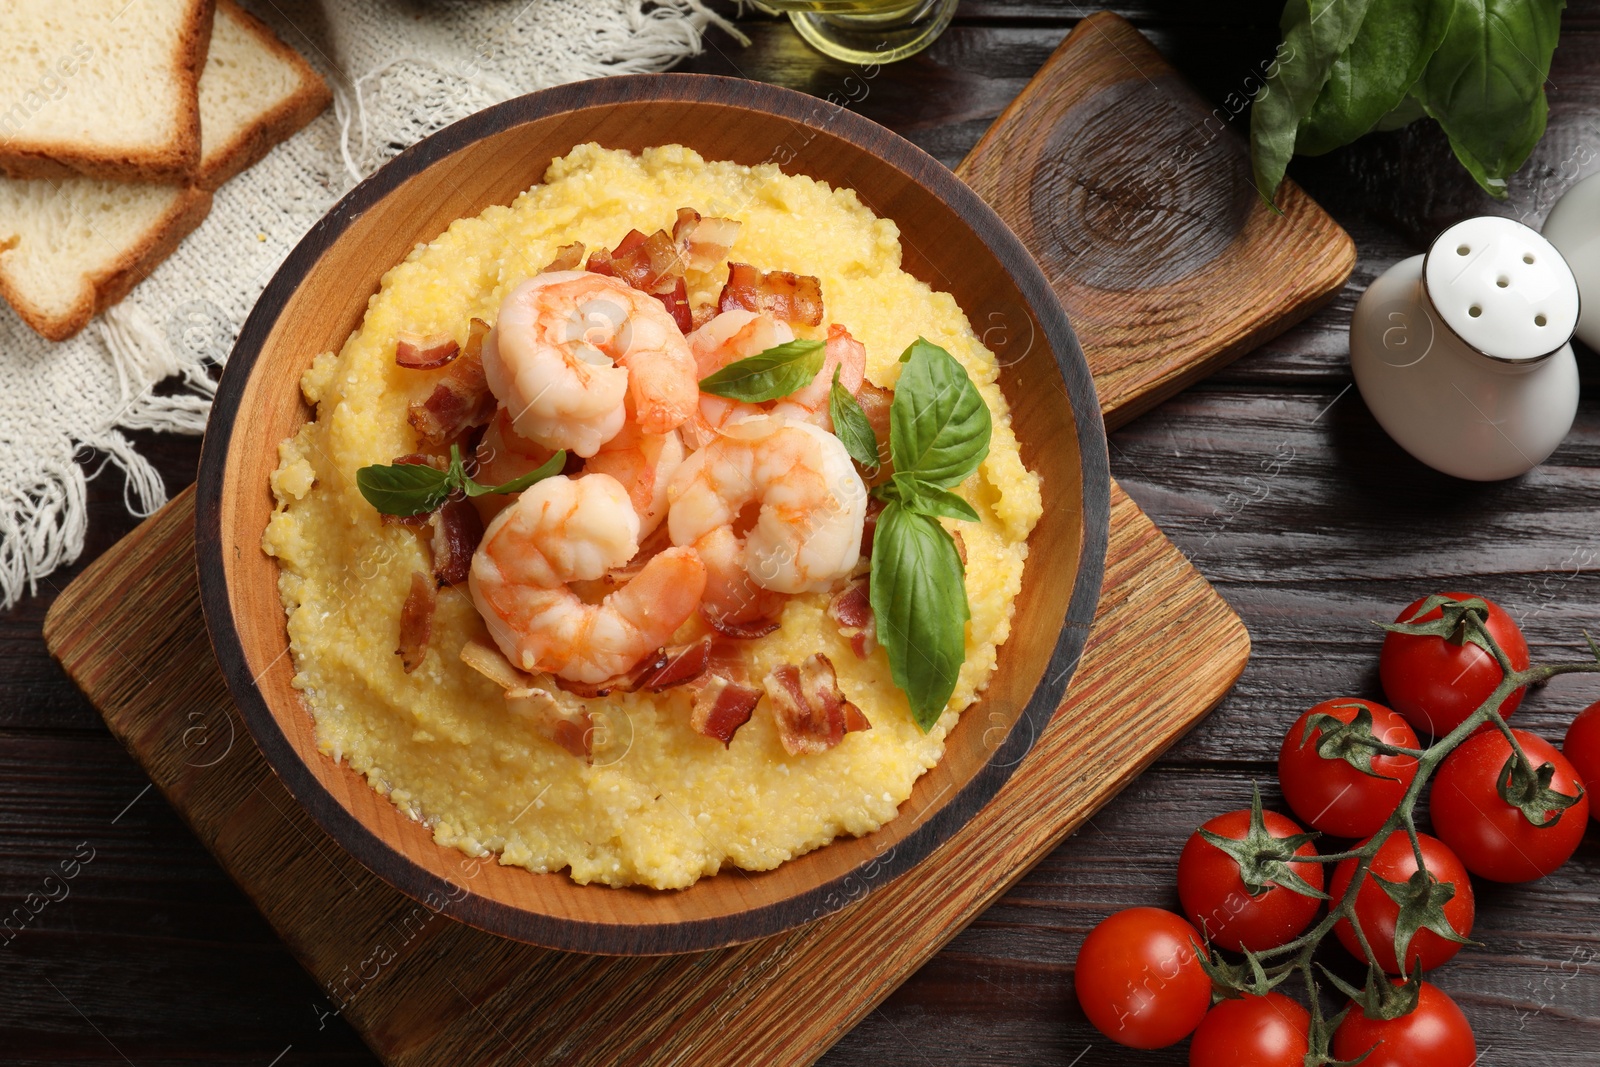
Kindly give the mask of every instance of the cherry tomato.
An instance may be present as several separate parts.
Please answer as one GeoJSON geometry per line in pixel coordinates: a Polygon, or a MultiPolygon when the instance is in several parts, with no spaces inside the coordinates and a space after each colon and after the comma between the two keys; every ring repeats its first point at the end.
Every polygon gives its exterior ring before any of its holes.
{"type": "Polygon", "coordinates": [[[1131,1048],[1158,1049],[1178,1042],[1193,1031],[1209,1008],[1212,985],[1202,968],[1195,948],[1202,942],[1197,932],[1183,918],[1164,910],[1139,906],[1112,914],[1090,932],[1078,954],[1074,982],[1079,1002],[1092,1024],[1108,1038],[1131,1048]]]}
{"type": "MultiPolygon", "coordinates": [[[[1399,973],[1393,941],[1400,909],[1373,876],[1392,882],[1406,882],[1418,869],[1409,838],[1402,830],[1389,835],[1374,857],[1356,900],[1355,914],[1380,966],[1389,973],[1399,973]]],[[[1425,865],[1438,883],[1454,885],[1454,895],[1442,907],[1443,914],[1457,935],[1470,936],[1475,914],[1475,899],[1467,870],[1444,842],[1422,833],[1420,839],[1425,865]]],[[[1408,970],[1418,959],[1428,971],[1452,958],[1462,946],[1422,927],[1414,934],[1406,953],[1408,970]]],[[[1334,902],[1341,900],[1352,879],[1358,862],[1347,858],[1336,867],[1329,891],[1334,902]]],[[[1340,919],[1334,930],[1345,947],[1359,959],[1366,959],[1355,931],[1348,919],[1340,919]]]]}
{"type": "Polygon", "coordinates": [[[1318,830],[1338,837],[1359,838],[1374,835],[1396,808],[1416,774],[1417,762],[1412,756],[1372,755],[1370,766],[1376,777],[1364,773],[1342,758],[1321,756],[1317,748],[1325,733],[1319,728],[1306,737],[1306,722],[1323,713],[1349,724],[1364,707],[1372,717],[1371,733],[1379,740],[1397,747],[1418,749],[1418,738],[1404,718],[1381,704],[1358,698],[1338,698],[1315,705],[1296,720],[1284,738],[1278,758],[1279,778],[1286,801],[1301,821],[1318,830]]]}
{"type": "Polygon", "coordinates": [[[1310,1017],[1305,1008],[1283,994],[1273,991],[1264,996],[1246,995],[1240,998],[1223,1000],[1209,1011],[1194,1034],[1189,1053],[1189,1067],[1302,1067],[1309,1048],[1310,1017]]]}
{"type": "MultiPolygon", "coordinates": [[[[1271,881],[1259,895],[1252,896],[1244,883],[1237,860],[1203,838],[1198,831],[1190,836],[1180,856],[1177,874],[1180,899],[1187,917],[1215,944],[1226,949],[1260,951],[1287,943],[1307,928],[1321,904],[1319,898],[1302,895],[1271,881]]],[[[1243,809],[1215,817],[1200,827],[1221,837],[1242,840],[1250,829],[1251,810],[1243,809]]],[[[1302,828],[1281,813],[1263,812],[1265,829],[1272,838],[1286,838],[1303,833],[1302,828]]],[[[1289,868],[1319,892],[1324,886],[1324,872],[1316,862],[1293,862],[1289,868]]],[[[1308,842],[1295,849],[1296,856],[1315,856],[1315,847],[1308,842]]]]}
{"type": "Polygon", "coordinates": [[[1331,1052],[1340,1061],[1352,1061],[1371,1051],[1361,1063],[1363,1067],[1473,1067],[1477,1062],[1477,1049],[1470,1024],[1454,1001],[1431,983],[1423,982],[1420,988],[1418,1005],[1412,1012],[1393,1020],[1373,1020],[1366,1017],[1358,1006],[1353,1005],[1334,1034],[1331,1052]]]}
{"type": "MultiPolygon", "coordinates": [[[[1600,784],[1600,701],[1578,715],[1568,729],[1563,745],[1563,753],[1572,765],[1588,789],[1600,784]]],[[[1600,804],[1590,804],[1590,817],[1600,822],[1600,804]]]]}
{"type": "MultiPolygon", "coordinates": [[[[1488,698],[1504,676],[1500,666],[1488,651],[1472,643],[1456,644],[1442,637],[1390,633],[1385,638],[1380,658],[1380,678],[1389,705],[1407,719],[1418,731],[1440,737],[1459,725],[1488,698]]],[[[1530,662],[1528,648],[1520,629],[1505,611],[1484,597],[1488,605],[1487,628],[1517,670],[1526,669],[1530,662]]],[[[1436,607],[1418,620],[1412,619],[1427,598],[1413,603],[1398,615],[1396,622],[1427,621],[1441,617],[1441,609],[1436,607]]],[[[1519,706],[1525,692],[1521,688],[1508,695],[1499,711],[1507,717],[1519,706]]],[[[1473,594],[1444,593],[1453,600],[1469,600],[1473,594]]]]}
{"type": "MultiPolygon", "coordinates": [[[[1543,825],[1533,825],[1519,808],[1503,800],[1498,788],[1513,750],[1502,734],[1497,731],[1472,735],[1444,759],[1434,779],[1429,809],[1435,831],[1473,874],[1498,882],[1526,882],[1549,874],[1567,861],[1582,841],[1591,804],[1586,794],[1564,812],[1545,814],[1543,825]]],[[[1567,796],[1578,796],[1582,790],[1577,772],[1565,756],[1545,740],[1525,730],[1512,731],[1535,769],[1548,762],[1555,768],[1549,788],[1567,796]]]]}

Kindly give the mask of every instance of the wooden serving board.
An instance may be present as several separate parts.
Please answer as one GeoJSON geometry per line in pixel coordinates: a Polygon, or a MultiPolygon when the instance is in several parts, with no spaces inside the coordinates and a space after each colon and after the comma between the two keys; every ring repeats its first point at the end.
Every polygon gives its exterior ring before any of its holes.
{"type": "MultiPolygon", "coordinates": [[[[252,742],[228,695],[205,634],[194,571],[192,490],[188,490],[95,562],[58,598],[45,624],[46,642],[127,748],[326,991],[329,1011],[343,1014],[388,1064],[809,1064],[1207,712],[1231,686],[1248,659],[1249,635],[1229,607],[1114,483],[1106,571],[1096,619],[1066,699],[1017,772],[971,822],[911,872],[849,907],[787,934],[728,949],[670,957],[618,958],[566,954],[494,938],[401,895],[344,853],[292,799],[252,742]]],[[[1145,148],[1179,143],[1207,111],[1126,22],[1102,14],[1082,23],[959,169],[1027,241],[1072,313],[1096,376],[1108,421],[1120,422],[1300,318],[1339,287],[1354,258],[1347,237],[1296,189],[1286,189],[1284,218],[1205,186],[1235,180],[1238,165],[1207,162],[1175,179],[1178,211],[1116,189],[1107,171],[1094,195],[1149,222],[1123,234],[1083,202],[1084,233],[1051,227],[1049,197],[1027,197],[1029,180],[1072,199],[1102,158],[1117,160],[1116,175],[1142,189],[1145,148]],[[1116,143],[1131,129],[1138,141],[1109,149],[1079,135],[1087,128],[1116,143]],[[1169,259],[1173,239],[1207,249],[1169,259]],[[1114,257],[1095,263],[1102,239],[1117,243],[1114,257]]],[[[1226,132],[1196,149],[1212,161],[1222,143],[1237,157],[1243,146],[1226,132]]]]}
{"type": "Polygon", "coordinates": [[[1248,147],[1219,110],[1188,85],[1130,23],[1104,11],[1080,22],[955,171],[997,211],[1033,254],[1066,309],[1093,373],[1108,427],[1116,427],[1292,326],[1337,294],[1355,264],[1355,246],[1349,236],[1291,180],[1282,183],[1275,213],[1253,185],[1248,147]]]}
{"type": "Polygon", "coordinates": [[[1113,488],[1106,575],[1096,620],[1065,703],[1010,781],[964,828],[911,872],[844,910],[783,935],[724,950],[654,958],[571,955],[497,938],[445,917],[394,890],[341,850],[295,802],[256,748],[230,699],[205,634],[195,578],[192,487],[93,563],[57,600],[44,627],[50,648],[159,788],[327,992],[329,1012],[341,1011],[388,1064],[783,1065],[809,1064],[1206,712],[1229,688],[1248,660],[1249,634],[1224,602],[1119,487],[1113,488]]]}

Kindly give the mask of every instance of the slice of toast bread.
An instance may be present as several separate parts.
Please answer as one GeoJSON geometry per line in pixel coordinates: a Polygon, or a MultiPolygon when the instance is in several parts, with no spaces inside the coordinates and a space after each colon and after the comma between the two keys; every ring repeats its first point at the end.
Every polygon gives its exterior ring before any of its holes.
{"type": "Polygon", "coordinates": [[[63,177],[75,173],[116,181],[187,182],[200,162],[201,129],[197,89],[209,47],[215,0],[5,0],[0,10],[0,134],[0,172],[20,178],[63,177]]]}
{"type": "Polygon", "coordinates": [[[331,99],[328,87],[299,55],[279,42],[269,29],[230,0],[218,0],[212,47],[200,88],[204,151],[194,182],[186,185],[111,182],[83,177],[61,180],[0,178],[0,293],[32,329],[51,340],[63,340],[79,332],[95,314],[120,300],[176,248],[179,242],[202,222],[211,207],[213,190],[260,158],[319,114],[331,99]]]}
{"type": "Polygon", "coordinates": [[[0,179],[0,275],[0,292],[29,326],[49,340],[62,341],[76,334],[99,311],[119,301],[206,218],[213,194],[197,187],[114,182],[76,176],[56,183],[48,179],[0,179]]]}
{"type": "Polygon", "coordinates": [[[212,191],[265,156],[270,149],[305,126],[328,106],[332,98],[329,88],[298,52],[282,43],[266,25],[230,0],[218,0],[210,56],[200,84],[200,107],[202,118],[202,155],[196,183],[212,191]]]}

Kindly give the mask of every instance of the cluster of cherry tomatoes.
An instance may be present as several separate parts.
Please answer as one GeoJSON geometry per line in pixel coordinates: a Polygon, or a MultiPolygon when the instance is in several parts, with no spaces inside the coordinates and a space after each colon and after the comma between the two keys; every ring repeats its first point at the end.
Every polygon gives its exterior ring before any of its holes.
{"type": "MultiPolygon", "coordinates": [[[[1352,732],[1425,757],[1418,735],[1444,738],[1488,701],[1505,676],[1497,660],[1480,645],[1441,636],[1390,632],[1381,652],[1380,675],[1388,706],[1357,698],[1327,700],[1300,715],[1285,734],[1277,764],[1283,794],[1296,819],[1255,806],[1212,818],[1190,836],[1177,863],[1178,892],[1186,918],[1157,908],[1132,908],[1109,916],[1092,931],[1080,950],[1074,975],[1078,999],[1091,1022],[1108,1037],[1131,1048],[1163,1048],[1191,1034],[1191,1067],[1303,1067],[1313,1039],[1311,1014],[1278,990],[1218,998],[1200,955],[1206,945],[1234,952],[1267,953],[1301,939],[1319,915],[1324,888],[1331,907],[1343,899],[1359,866],[1355,857],[1338,860],[1325,887],[1324,865],[1303,826],[1360,846],[1391,823],[1419,772],[1417,755],[1377,751],[1348,737],[1352,732]],[[1270,839],[1282,840],[1279,861],[1264,867],[1252,860],[1270,839]]],[[[1580,844],[1591,810],[1583,781],[1600,781],[1600,706],[1598,702],[1574,719],[1561,751],[1528,731],[1513,731],[1536,774],[1533,781],[1513,780],[1513,748],[1497,727],[1488,723],[1461,741],[1436,765],[1428,809],[1436,836],[1393,830],[1374,855],[1353,907],[1355,924],[1342,917],[1332,931],[1359,960],[1371,956],[1389,976],[1435,968],[1455,955],[1473,930],[1474,896],[1470,875],[1498,882],[1522,882],[1545,876],[1567,861],[1580,844]],[[1402,934],[1404,966],[1396,954],[1397,932],[1402,934]],[[1518,806],[1537,793],[1546,803],[1518,806]],[[1427,874],[1417,875],[1419,850],[1427,874]]],[[[1360,1059],[1366,1067],[1472,1067],[1477,1055],[1471,1026],[1451,997],[1423,981],[1413,1010],[1394,1018],[1373,1018],[1353,1002],[1320,1055],[1342,1062],[1360,1059]]],[[[1502,609],[1487,600],[1485,626],[1517,672],[1529,668],[1529,651],[1518,626],[1502,609]]],[[[1396,620],[1415,624],[1441,618],[1441,609],[1419,599],[1396,620]]],[[[1523,698],[1519,688],[1502,703],[1501,715],[1511,715],[1523,698]]]]}

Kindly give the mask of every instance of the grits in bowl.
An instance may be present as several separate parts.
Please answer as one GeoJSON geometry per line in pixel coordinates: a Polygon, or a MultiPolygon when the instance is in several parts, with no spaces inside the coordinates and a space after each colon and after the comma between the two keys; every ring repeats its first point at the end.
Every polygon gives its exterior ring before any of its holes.
{"type": "MultiPolygon", "coordinates": [[[[898,229],[844,190],[765,166],[709,161],[678,145],[632,152],[577,146],[514,203],[459,220],[388,273],[343,349],[316,356],[301,385],[317,416],[282,445],[264,551],[277,558],[296,676],[326,755],[347,763],[443,844],[539,872],[567,869],[577,882],[681,888],[723,867],[767,870],[844,834],[865,835],[890,821],[993,672],[1022,580],[1030,532],[1042,513],[1039,478],[1023,466],[992,356],[952,298],[902,271],[898,229]],[[950,367],[979,405],[988,447],[944,483],[905,463],[868,463],[861,432],[887,460],[902,378],[936,382],[950,367]],[[891,580],[910,590],[926,567],[958,552],[969,617],[931,690],[914,641],[873,613],[891,580]],[[822,500],[797,528],[781,528],[785,497],[806,474],[822,500]],[[577,325],[533,354],[523,312],[577,325]],[[683,408],[665,369],[686,351],[700,388],[683,408]],[[889,534],[930,553],[879,572],[889,534]],[[745,570],[717,587],[716,536],[745,570]],[[565,348],[559,385],[536,377],[553,344],[565,348]],[[394,504],[434,485],[426,505],[394,504]],[[627,435],[656,445],[621,453],[627,435]],[[779,462],[779,439],[799,458],[779,462]],[[594,400],[613,387],[627,399],[594,400]]],[[[909,620],[960,627],[959,604],[909,620]]]]}

